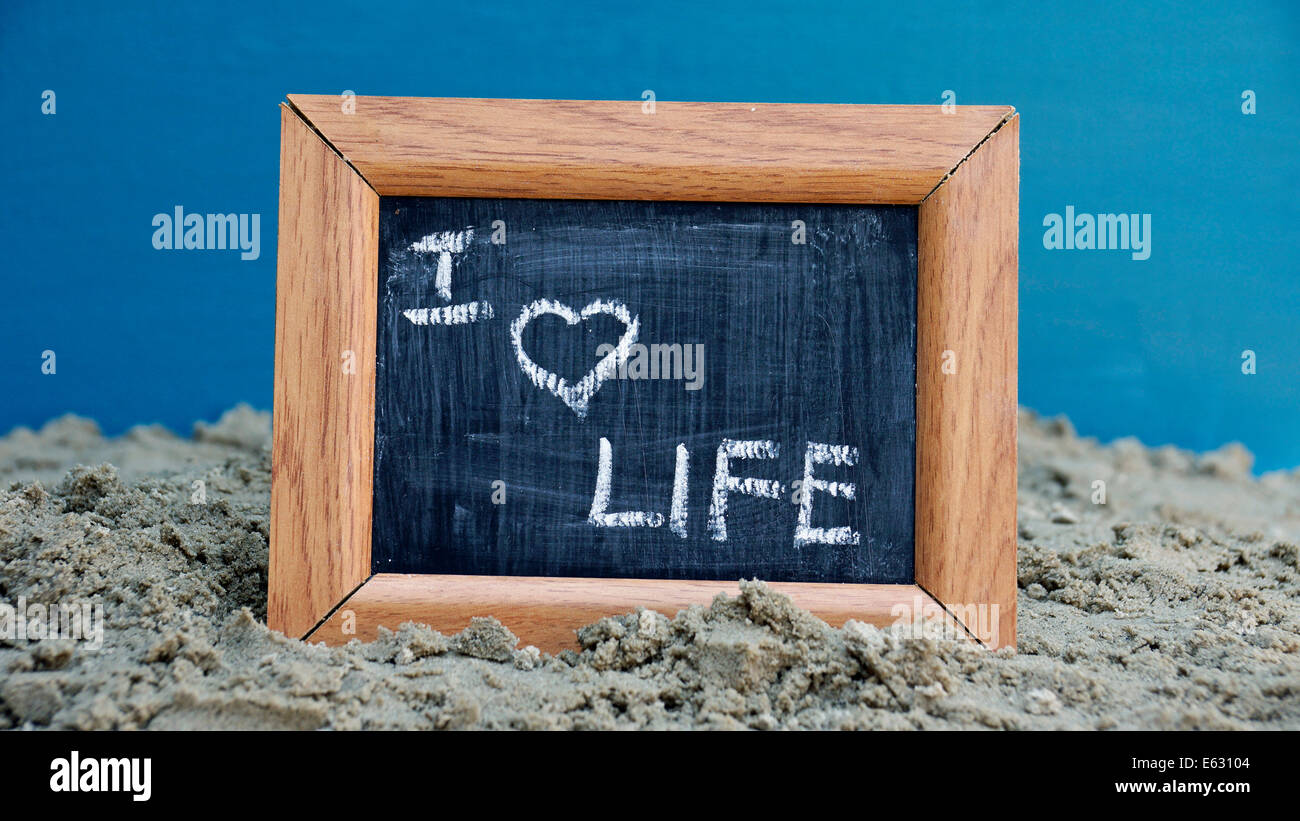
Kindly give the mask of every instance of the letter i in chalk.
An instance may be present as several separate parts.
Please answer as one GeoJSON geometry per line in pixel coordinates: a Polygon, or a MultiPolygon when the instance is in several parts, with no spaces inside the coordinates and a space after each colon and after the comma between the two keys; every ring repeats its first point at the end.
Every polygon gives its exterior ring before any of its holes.
{"type": "MultiPolygon", "coordinates": [[[[439,297],[448,302],[452,301],[451,280],[453,255],[464,252],[475,234],[472,227],[461,231],[447,231],[430,234],[411,244],[409,250],[416,253],[437,255],[435,289],[439,297]]],[[[490,302],[474,301],[467,303],[430,308],[412,308],[403,310],[403,314],[413,325],[455,325],[468,324],[493,318],[494,311],[490,302]]]]}

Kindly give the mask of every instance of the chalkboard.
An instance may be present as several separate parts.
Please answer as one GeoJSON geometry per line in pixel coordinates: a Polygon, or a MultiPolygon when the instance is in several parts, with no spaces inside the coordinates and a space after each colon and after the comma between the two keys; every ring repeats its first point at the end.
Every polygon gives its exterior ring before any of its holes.
{"type": "Polygon", "coordinates": [[[381,197],[372,562],[373,572],[837,582],[912,583],[913,569],[916,394],[917,207],[891,206],[381,197]]]}

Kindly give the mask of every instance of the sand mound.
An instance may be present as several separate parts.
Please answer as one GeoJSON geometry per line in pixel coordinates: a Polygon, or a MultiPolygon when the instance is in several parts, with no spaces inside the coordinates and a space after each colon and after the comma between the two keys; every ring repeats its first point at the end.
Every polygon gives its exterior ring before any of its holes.
{"type": "Polygon", "coordinates": [[[94,604],[102,609],[102,641],[0,639],[0,727],[67,728],[693,728],[1300,728],[1300,471],[1252,479],[1250,453],[1235,445],[1202,456],[1123,440],[1106,446],[1076,436],[1067,422],[1021,415],[1019,652],[986,652],[965,644],[912,638],[853,622],[836,631],[756,582],[671,618],[644,610],[600,621],[580,631],[581,652],[543,657],[489,618],[452,637],[412,624],[368,644],[328,649],[285,638],[264,627],[269,494],[268,417],[241,406],[187,440],[152,426],[106,440],[92,421],[66,416],[35,432],[19,428],[0,440],[0,604],[94,604]],[[1095,502],[1099,480],[1105,483],[1105,504],[1095,502]]]}

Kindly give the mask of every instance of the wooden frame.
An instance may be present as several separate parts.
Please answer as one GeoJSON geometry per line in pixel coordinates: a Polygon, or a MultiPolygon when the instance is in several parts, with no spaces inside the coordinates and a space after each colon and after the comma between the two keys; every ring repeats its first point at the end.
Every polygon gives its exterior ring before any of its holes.
{"type": "Polygon", "coordinates": [[[837,627],[850,618],[885,626],[922,604],[977,634],[977,607],[997,608],[989,645],[1014,647],[1016,631],[1016,518],[1018,118],[1010,107],[959,107],[679,103],[660,101],[649,115],[635,102],[432,99],[357,97],[349,114],[335,96],[291,95],[282,115],[268,624],[289,635],[336,644],[416,620],[448,633],[463,629],[474,615],[495,615],[527,643],[547,651],[576,646],[575,627],[644,604],[667,614],[737,588],[735,582],[370,574],[374,398],[379,211],[380,195],[902,204],[918,205],[918,283],[915,585],[776,583],[770,585],[837,627]]]}

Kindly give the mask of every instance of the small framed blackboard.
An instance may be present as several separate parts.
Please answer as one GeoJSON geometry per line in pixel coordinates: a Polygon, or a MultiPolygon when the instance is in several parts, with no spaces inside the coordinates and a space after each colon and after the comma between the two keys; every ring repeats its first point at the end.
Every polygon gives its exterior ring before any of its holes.
{"type": "Polygon", "coordinates": [[[759,577],[834,624],[853,618],[882,625],[936,621],[993,647],[1015,643],[1015,345],[1017,121],[1011,109],[658,103],[652,114],[638,104],[357,98],[355,113],[337,111],[332,98],[293,96],[283,113],[269,622],[290,635],[341,642],[413,619],[452,632],[476,615],[496,615],[525,641],[548,651],[574,645],[574,627],[643,604],[667,613],[759,577]]]}
{"type": "Polygon", "coordinates": [[[916,207],[399,197],[381,199],[372,569],[377,572],[683,579],[756,577],[771,581],[910,583],[913,579],[915,415],[916,207]]]}

